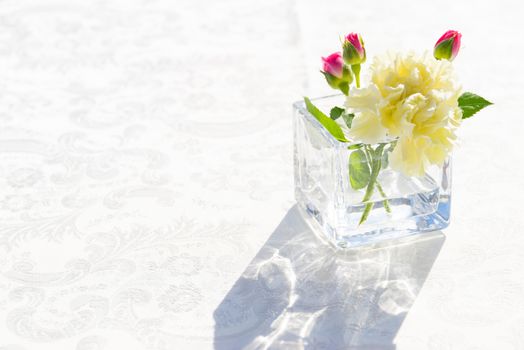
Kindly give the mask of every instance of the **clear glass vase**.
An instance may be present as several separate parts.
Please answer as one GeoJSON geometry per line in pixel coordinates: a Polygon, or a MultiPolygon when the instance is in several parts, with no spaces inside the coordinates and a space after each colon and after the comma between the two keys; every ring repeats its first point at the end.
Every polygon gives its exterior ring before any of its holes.
{"type": "MultiPolygon", "coordinates": [[[[307,111],[304,102],[296,102],[294,106],[294,161],[295,195],[298,205],[315,230],[319,232],[338,248],[348,248],[445,228],[449,225],[451,193],[451,166],[449,158],[442,166],[431,166],[423,176],[408,176],[391,168],[387,158],[389,152],[395,145],[395,140],[383,144],[357,146],[338,141],[307,111]],[[367,167],[371,176],[376,181],[368,181],[366,186],[355,182],[355,176],[350,177],[350,171],[360,167],[367,167]]],[[[332,96],[314,100],[314,104],[325,111],[336,105],[341,105],[340,96],[332,96]]]]}

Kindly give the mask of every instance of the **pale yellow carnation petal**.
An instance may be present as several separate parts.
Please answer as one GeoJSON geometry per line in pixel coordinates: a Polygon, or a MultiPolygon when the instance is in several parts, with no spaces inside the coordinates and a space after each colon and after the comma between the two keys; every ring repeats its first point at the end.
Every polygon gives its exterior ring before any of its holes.
{"type": "Polygon", "coordinates": [[[370,84],[367,88],[356,88],[354,87],[351,89],[346,101],[346,107],[357,113],[364,110],[371,110],[375,111],[377,109],[377,105],[380,101],[382,97],[379,90],[374,84],[370,84]]]}
{"type": "Polygon", "coordinates": [[[346,103],[346,107],[355,114],[349,134],[350,139],[356,142],[370,143],[371,144],[383,141],[387,135],[387,130],[383,125],[377,106],[381,99],[381,95],[377,87],[372,84],[366,88],[353,88],[348,97],[346,103]]]}
{"type": "Polygon", "coordinates": [[[409,176],[423,176],[427,165],[427,161],[425,151],[429,144],[427,138],[423,137],[414,138],[410,137],[406,137],[398,140],[397,145],[391,154],[390,159],[392,168],[396,170],[400,171],[409,176]]]}
{"type": "Polygon", "coordinates": [[[352,122],[352,126],[350,130],[349,135],[350,139],[357,142],[361,142],[369,144],[373,144],[378,143],[385,140],[387,135],[387,129],[382,126],[380,116],[376,113],[370,110],[366,110],[357,114],[352,122]]]}
{"type": "Polygon", "coordinates": [[[422,176],[430,164],[442,164],[452,150],[456,140],[455,133],[461,122],[462,114],[457,101],[460,94],[460,86],[456,83],[451,63],[445,60],[436,60],[431,55],[419,56],[412,54],[392,54],[375,58],[372,64],[371,84],[367,87],[359,89],[352,89],[347,99],[346,106],[349,111],[356,114],[350,134],[358,141],[368,143],[376,143],[392,137],[398,138],[397,146],[391,155],[391,163],[393,167],[409,175],[422,176]]]}

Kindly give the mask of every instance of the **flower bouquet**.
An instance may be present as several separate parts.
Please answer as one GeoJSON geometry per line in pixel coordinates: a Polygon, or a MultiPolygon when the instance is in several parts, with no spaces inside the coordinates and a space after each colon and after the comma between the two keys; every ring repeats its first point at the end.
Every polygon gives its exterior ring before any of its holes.
{"type": "Polygon", "coordinates": [[[483,98],[470,92],[462,92],[455,79],[451,61],[457,56],[460,46],[461,34],[455,31],[447,31],[436,43],[433,54],[396,53],[375,57],[371,65],[369,83],[361,86],[361,67],[366,61],[366,51],[360,34],[351,33],[344,38],[341,52],[336,52],[324,58],[322,73],[330,86],[343,94],[295,103],[294,132],[295,193],[298,204],[316,228],[338,247],[345,248],[413,234],[446,228],[449,223],[451,195],[451,152],[456,141],[456,131],[463,121],[491,103],[483,98]]]}

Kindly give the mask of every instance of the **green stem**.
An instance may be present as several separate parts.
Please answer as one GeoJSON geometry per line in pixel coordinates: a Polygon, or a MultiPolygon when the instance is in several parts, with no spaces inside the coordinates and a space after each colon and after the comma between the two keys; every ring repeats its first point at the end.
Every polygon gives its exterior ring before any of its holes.
{"type": "Polygon", "coordinates": [[[353,72],[355,76],[356,86],[358,88],[360,88],[360,72],[361,68],[360,64],[356,64],[351,66],[353,72]]]}
{"type": "MultiPolygon", "coordinates": [[[[379,181],[377,179],[376,184],[377,188],[382,197],[384,198],[383,203],[385,209],[387,213],[391,213],[391,210],[387,196],[384,191],[379,181]]],[[[368,160],[368,162],[372,167],[372,154],[373,150],[368,144],[364,149],[366,155],[368,160]]]]}
{"type": "MultiPolygon", "coordinates": [[[[362,200],[363,203],[368,202],[373,194],[381,166],[381,162],[382,152],[386,144],[380,144],[374,152],[371,147],[367,145],[365,147],[369,147],[366,151],[368,152],[372,160],[372,169],[368,186],[367,186],[365,194],[362,200]]],[[[360,220],[359,225],[366,221],[374,205],[373,201],[366,204],[360,220]]]]}
{"type": "Polygon", "coordinates": [[[374,205],[374,203],[372,202],[368,203],[367,203],[365,207],[358,225],[360,226],[362,223],[366,221],[374,205]]]}
{"type": "Polygon", "coordinates": [[[379,192],[384,199],[383,201],[384,207],[387,213],[391,213],[392,212],[390,206],[389,207],[389,202],[385,193],[381,185],[377,179],[376,185],[379,192]]]}

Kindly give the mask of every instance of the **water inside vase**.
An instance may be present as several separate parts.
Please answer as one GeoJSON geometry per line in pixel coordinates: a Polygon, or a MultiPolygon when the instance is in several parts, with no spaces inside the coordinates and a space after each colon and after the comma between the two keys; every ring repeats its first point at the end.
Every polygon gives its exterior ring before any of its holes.
{"type": "Polygon", "coordinates": [[[345,208],[342,208],[342,212],[343,220],[339,221],[349,228],[355,228],[366,225],[374,225],[386,221],[404,220],[413,217],[432,214],[438,209],[440,186],[432,177],[426,174],[424,177],[407,177],[401,173],[386,169],[381,174],[379,178],[379,183],[385,197],[377,189],[369,201],[362,202],[363,192],[359,191],[348,190],[346,195],[345,208]],[[365,206],[369,203],[373,203],[373,208],[364,223],[359,225],[365,206]],[[389,208],[389,212],[385,209],[389,208]]]}

